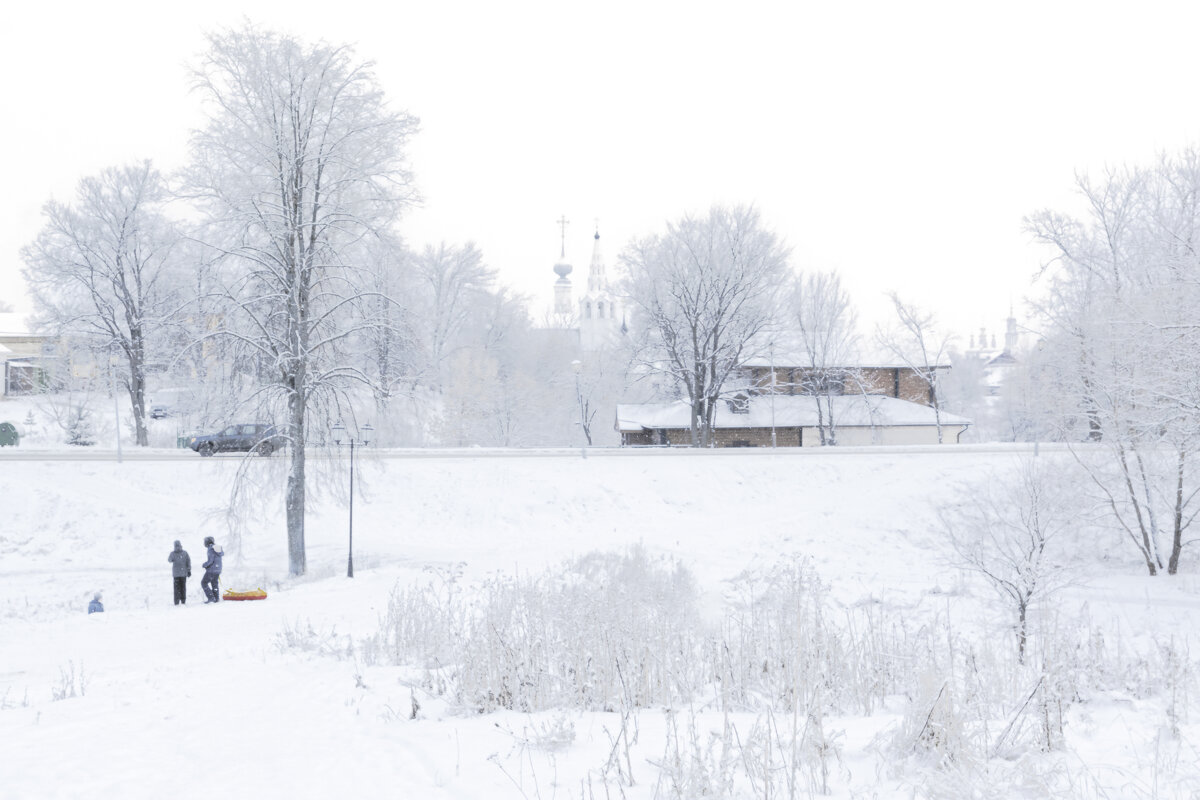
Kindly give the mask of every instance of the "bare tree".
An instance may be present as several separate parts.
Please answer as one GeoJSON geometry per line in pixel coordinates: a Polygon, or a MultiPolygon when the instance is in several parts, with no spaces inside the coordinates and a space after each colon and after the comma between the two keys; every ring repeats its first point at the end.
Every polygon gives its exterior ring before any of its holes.
{"type": "MultiPolygon", "coordinates": [[[[385,416],[399,386],[406,382],[414,382],[419,378],[418,334],[416,322],[421,301],[413,293],[415,282],[412,255],[399,236],[384,232],[367,242],[365,255],[373,295],[366,303],[367,314],[364,346],[377,410],[385,416]]],[[[376,435],[380,441],[387,435],[381,428],[376,435]]]]}
{"type": "Polygon", "coordinates": [[[801,391],[814,397],[817,409],[819,438],[822,445],[837,445],[837,430],[832,397],[843,394],[846,383],[853,380],[857,340],[857,316],[837,272],[808,272],[794,278],[787,306],[787,317],[797,331],[807,362],[800,378],[801,391]]]}
{"type": "Polygon", "coordinates": [[[959,565],[984,577],[990,586],[1009,606],[1014,616],[1014,628],[1019,662],[1024,664],[1028,637],[1028,615],[1031,608],[1068,584],[1070,576],[1065,564],[1064,540],[1075,521],[1071,495],[1054,466],[1026,458],[1010,476],[991,477],[960,494],[967,499],[961,506],[942,508],[940,517],[959,565]]]}
{"type": "Polygon", "coordinates": [[[150,351],[169,323],[175,299],[171,280],[172,252],[180,238],[161,210],[166,195],[160,174],[147,161],[134,166],[107,169],[80,182],[74,206],[50,201],[44,206],[45,226],[35,241],[23,249],[24,273],[43,325],[80,338],[92,347],[94,359],[118,352],[125,365],[123,380],[130,401],[138,446],[148,445],[146,418],[146,367],[150,351]]]}
{"type": "Polygon", "coordinates": [[[208,104],[209,122],[193,137],[193,157],[186,188],[209,214],[205,241],[225,256],[222,279],[223,315],[218,335],[234,338],[263,369],[265,395],[286,409],[286,430],[291,446],[285,503],[290,573],[305,572],[306,449],[310,416],[337,403],[335,396],[353,382],[370,380],[358,360],[347,359],[345,350],[372,317],[365,301],[377,295],[361,243],[384,229],[414,196],[402,148],[417,124],[414,117],[389,109],[368,63],[358,62],[350,47],[305,43],[290,37],[248,27],[209,36],[209,50],[196,70],[196,85],[208,104]]]}
{"type": "Polygon", "coordinates": [[[571,391],[575,399],[576,412],[571,424],[578,423],[588,446],[617,441],[615,429],[610,433],[604,426],[605,422],[611,427],[612,417],[600,417],[600,412],[612,413],[628,385],[629,365],[627,354],[620,348],[610,347],[585,353],[573,370],[571,391]]]}
{"type": "Polygon", "coordinates": [[[448,375],[437,400],[441,410],[437,433],[449,444],[461,445],[519,446],[561,444],[561,437],[555,438],[547,420],[560,419],[572,408],[553,377],[566,368],[566,360],[553,345],[534,331],[523,299],[502,288],[473,295],[471,313],[466,317],[456,345],[447,355],[448,375]]]}
{"type": "Polygon", "coordinates": [[[788,273],[788,251],[762,223],[758,212],[751,207],[713,207],[705,217],[688,216],[667,225],[667,231],[632,242],[619,258],[629,272],[624,291],[635,316],[634,329],[640,337],[637,360],[642,367],[671,376],[682,388],[691,407],[690,426],[693,446],[711,446],[714,415],[726,380],[747,355],[746,346],[777,319],[777,298],[788,273]]]}
{"type": "Polygon", "coordinates": [[[459,339],[470,320],[480,316],[480,301],[484,302],[495,281],[495,272],[484,265],[482,254],[473,243],[455,247],[444,242],[436,246],[427,246],[413,258],[414,279],[418,287],[419,307],[415,310],[421,325],[421,337],[424,341],[429,367],[429,380],[436,386],[441,385],[443,365],[446,359],[462,343],[459,339]]]}
{"type": "Polygon", "coordinates": [[[1200,441],[1200,325],[1195,324],[1195,309],[1200,300],[1200,151],[1187,150],[1175,156],[1163,156],[1153,168],[1112,168],[1097,182],[1083,175],[1076,180],[1084,212],[1081,218],[1044,210],[1025,220],[1028,229],[1051,253],[1040,276],[1047,291],[1038,306],[1048,331],[1043,348],[1046,362],[1054,367],[1061,408],[1058,422],[1066,438],[1085,438],[1100,445],[1101,458],[1091,451],[1076,452],[1116,522],[1138,549],[1150,574],[1175,573],[1196,509],[1197,481],[1194,472],[1200,441]],[[1170,536],[1169,552],[1161,539],[1170,536]]]}
{"type": "Polygon", "coordinates": [[[943,433],[941,421],[941,403],[938,392],[938,370],[946,365],[952,337],[939,331],[934,315],[918,306],[904,303],[895,291],[887,293],[896,313],[896,323],[889,328],[879,328],[876,335],[877,341],[885,350],[898,359],[918,377],[927,388],[929,405],[933,408],[939,444],[943,442],[943,433]]]}

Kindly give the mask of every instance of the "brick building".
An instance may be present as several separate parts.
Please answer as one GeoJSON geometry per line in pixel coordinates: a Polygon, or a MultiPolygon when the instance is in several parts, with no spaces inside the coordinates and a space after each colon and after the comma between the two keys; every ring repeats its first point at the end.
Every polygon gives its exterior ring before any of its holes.
{"type": "MultiPolygon", "coordinates": [[[[811,395],[739,395],[721,403],[714,415],[713,441],[716,447],[771,447],[773,431],[776,446],[784,447],[818,446],[821,442],[816,398],[811,395]]],[[[844,446],[938,444],[938,419],[933,407],[889,396],[858,394],[832,397],[824,410],[826,415],[832,412],[836,425],[838,443],[844,446]]],[[[618,404],[616,424],[624,446],[686,446],[691,444],[690,407],[686,400],[662,404],[618,404]]],[[[955,444],[971,423],[963,417],[940,412],[942,443],[955,444]]]]}
{"type": "MultiPolygon", "coordinates": [[[[830,418],[836,431],[836,443],[843,445],[901,444],[937,444],[940,418],[942,443],[955,443],[971,423],[969,419],[937,411],[937,375],[949,368],[948,364],[934,364],[926,371],[884,358],[856,360],[856,365],[815,371],[802,351],[772,346],[756,348],[767,354],[746,359],[724,386],[724,396],[714,416],[713,442],[716,447],[772,446],[772,430],[776,446],[818,446],[822,443],[821,428],[831,437],[830,418]]],[[[624,446],[690,445],[690,409],[685,400],[672,403],[618,405],[616,424],[624,446]]]]}

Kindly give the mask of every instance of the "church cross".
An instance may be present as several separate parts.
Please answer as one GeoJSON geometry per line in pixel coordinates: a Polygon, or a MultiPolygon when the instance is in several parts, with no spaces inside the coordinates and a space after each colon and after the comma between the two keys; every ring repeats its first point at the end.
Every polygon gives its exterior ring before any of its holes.
{"type": "Polygon", "coordinates": [[[566,227],[569,223],[564,214],[556,223],[561,227],[562,246],[561,255],[560,257],[565,259],[565,231],[566,227]]]}

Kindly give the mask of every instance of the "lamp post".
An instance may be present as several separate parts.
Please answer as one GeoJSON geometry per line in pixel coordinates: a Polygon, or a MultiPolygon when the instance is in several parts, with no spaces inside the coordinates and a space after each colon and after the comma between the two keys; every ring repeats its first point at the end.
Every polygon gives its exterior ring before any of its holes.
{"type": "Polygon", "coordinates": [[[581,457],[587,458],[586,450],[587,436],[585,421],[585,416],[580,385],[580,376],[582,368],[582,363],[578,358],[570,362],[575,376],[575,384],[577,399],[577,403],[580,413],[581,447],[581,457]]]}
{"type": "MultiPolygon", "coordinates": [[[[369,444],[369,437],[374,430],[369,423],[362,428],[363,439],[357,440],[353,437],[347,438],[350,455],[349,500],[349,528],[347,574],[348,578],[354,578],[353,553],[353,510],[354,488],[354,472],[355,468],[354,453],[356,445],[364,446],[369,444]]],[[[335,444],[340,448],[342,441],[342,436],[346,430],[343,424],[339,419],[332,428],[335,444]]]]}

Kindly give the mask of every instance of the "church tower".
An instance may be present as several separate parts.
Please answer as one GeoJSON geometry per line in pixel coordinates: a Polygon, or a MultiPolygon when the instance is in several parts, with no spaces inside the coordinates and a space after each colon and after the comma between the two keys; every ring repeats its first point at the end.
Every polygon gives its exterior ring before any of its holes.
{"type": "Polygon", "coordinates": [[[579,319],[581,346],[584,351],[593,351],[603,349],[615,343],[623,318],[618,310],[616,300],[610,289],[600,244],[598,229],[594,236],[593,250],[587,282],[587,291],[579,301],[579,319]]]}
{"type": "Polygon", "coordinates": [[[573,270],[572,265],[565,258],[565,229],[569,222],[564,215],[557,223],[561,228],[561,241],[560,258],[553,268],[558,277],[554,285],[554,300],[553,315],[560,324],[568,323],[573,312],[572,293],[572,284],[569,276],[573,270]]]}

